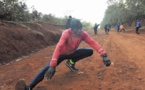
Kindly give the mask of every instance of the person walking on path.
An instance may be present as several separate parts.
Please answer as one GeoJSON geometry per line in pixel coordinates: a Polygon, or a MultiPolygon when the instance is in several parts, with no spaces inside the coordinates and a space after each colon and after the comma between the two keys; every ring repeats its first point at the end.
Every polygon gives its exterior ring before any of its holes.
{"type": "Polygon", "coordinates": [[[72,16],[70,15],[66,23],[66,29],[70,28],[70,24],[72,19],[72,16]]]}
{"type": "Polygon", "coordinates": [[[94,28],[94,33],[96,36],[97,32],[97,31],[99,24],[95,23],[94,28]]]}
{"type": "Polygon", "coordinates": [[[74,72],[78,71],[78,70],[75,66],[76,63],[80,60],[90,56],[93,54],[93,49],[85,48],[78,48],[79,44],[80,46],[81,41],[84,41],[97,51],[98,53],[102,58],[103,63],[107,66],[110,66],[111,62],[107,54],[99,44],[89,36],[89,34],[83,30],[82,31],[82,26],[81,22],[77,19],[75,19],[71,21],[71,28],[68,29],[63,31],[63,32],[58,43],[57,44],[52,56],[52,58],[48,64],[40,71],[32,81],[30,84],[26,85],[25,80],[19,80],[16,84],[15,89],[18,90],[31,90],[39,83],[45,78],[47,79],[51,79],[54,76],[56,67],[62,62],[62,61],[67,60],[65,64],[70,70],[74,72]]]}
{"type": "Polygon", "coordinates": [[[140,26],[141,28],[141,24],[139,20],[137,20],[136,29],[136,34],[140,34],[139,31],[140,26]]]}

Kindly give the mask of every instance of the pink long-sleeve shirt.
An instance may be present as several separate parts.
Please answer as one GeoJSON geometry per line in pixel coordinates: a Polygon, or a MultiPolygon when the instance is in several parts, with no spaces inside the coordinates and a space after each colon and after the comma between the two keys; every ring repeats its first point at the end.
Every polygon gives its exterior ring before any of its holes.
{"type": "Polygon", "coordinates": [[[81,35],[79,36],[75,36],[72,30],[70,29],[66,29],[68,30],[65,30],[62,34],[58,43],[56,46],[56,47],[52,56],[52,59],[50,63],[50,66],[56,66],[57,64],[58,57],[61,55],[67,55],[73,53],[79,46],[82,40],[83,41],[84,41],[97,51],[100,55],[101,57],[105,52],[99,44],[88,35],[88,33],[86,33],[86,32],[82,30],[81,33],[81,35]]]}

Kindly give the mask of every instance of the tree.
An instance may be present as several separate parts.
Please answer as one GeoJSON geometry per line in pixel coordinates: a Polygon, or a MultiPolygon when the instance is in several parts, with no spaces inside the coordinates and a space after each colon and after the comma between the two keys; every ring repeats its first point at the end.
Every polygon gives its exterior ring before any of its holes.
{"type": "Polygon", "coordinates": [[[101,23],[101,27],[102,27],[106,24],[104,23],[108,23],[108,22],[112,25],[114,25],[119,22],[120,23],[128,23],[129,27],[132,23],[132,22],[138,19],[145,18],[145,0],[108,0],[107,3],[108,3],[108,7],[106,11],[103,19],[101,23]]]}

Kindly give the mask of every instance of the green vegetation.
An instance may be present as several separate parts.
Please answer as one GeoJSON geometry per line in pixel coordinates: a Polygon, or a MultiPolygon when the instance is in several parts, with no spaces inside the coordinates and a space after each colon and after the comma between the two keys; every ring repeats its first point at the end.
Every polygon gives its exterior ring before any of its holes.
{"type": "Polygon", "coordinates": [[[113,27],[114,26],[118,23],[124,23],[129,25],[127,26],[131,26],[133,22],[137,20],[137,19],[141,20],[145,18],[145,0],[110,0],[106,1],[108,2],[108,7],[105,13],[105,15],[101,23],[101,28],[104,28],[104,26],[106,23],[110,23],[113,27]]]}
{"type": "MultiPolygon", "coordinates": [[[[66,16],[62,18],[55,17],[54,15],[50,14],[42,14],[42,13],[37,11],[33,6],[31,14],[28,9],[26,4],[25,4],[24,0],[0,0],[0,20],[10,21],[19,22],[19,23],[22,22],[27,22],[42,21],[51,23],[57,25],[65,25],[68,18],[67,16],[66,16]]],[[[91,24],[90,24],[86,22],[85,22],[83,26],[85,26],[85,30],[88,29],[89,29],[91,24]],[[88,25],[90,26],[87,26],[88,25]]]]}
{"type": "Polygon", "coordinates": [[[64,18],[58,18],[50,14],[48,16],[47,14],[43,15],[42,13],[37,11],[33,6],[32,10],[33,9],[31,13],[29,11],[27,7],[27,6],[23,0],[19,1],[21,0],[0,0],[0,20],[12,21],[19,22],[26,22],[39,21],[37,20],[43,21],[50,22],[54,24],[63,24],[65,23],[67,19],[66,17],[64,18]]]}
{"type": "Polygon", "coordinates": [[[87,31],[88,30],[92,30],[93,29],[93,25],[91,23],[84,21],[82,22],[83,26],[83,30],[87,31]]]}

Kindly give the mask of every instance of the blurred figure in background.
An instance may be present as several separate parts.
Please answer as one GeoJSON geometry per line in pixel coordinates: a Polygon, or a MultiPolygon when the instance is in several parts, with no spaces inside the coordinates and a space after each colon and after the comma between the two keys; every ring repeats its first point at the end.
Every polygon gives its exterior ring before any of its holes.
{"type": "Polygon", "coordinates": [[[116,25],[117,31],[118,33],[120,29],[120,24],[119,23],[116,25]]]}
{"type": "Polygon", "coordinates": [[[111,30],[111,26],[108,22],[108,24],[106,24],[104,28],[105,28],[105,33],[108,34],[109,34],[110,28],[111,30]]]}
{"type": "Polygon", "coordinates": [[[120,32],[123,30],[125,34],[125,30],[123,24],[123,22],[120,26],[120,32]]]}
{"type": "Polygon", "coordinates": [[[141,24],[139,20],[137,20],[136,29],[136,34],[140,34],[139,31],[138,31],[141,26],[141,24]]]}
{"type": "Polygon", "coordinates": [[[70,24],[72,19],[72,16],[70,15],[66,23],[66,29],[70,28],[70,24]]]}
{"type": "Polygon", "coordinates": [[[97,31],[99,24],[95,23],[94,28],[94,33],[96,36],[97,32],[97,31]]]}

